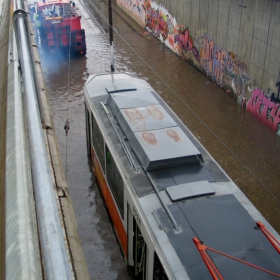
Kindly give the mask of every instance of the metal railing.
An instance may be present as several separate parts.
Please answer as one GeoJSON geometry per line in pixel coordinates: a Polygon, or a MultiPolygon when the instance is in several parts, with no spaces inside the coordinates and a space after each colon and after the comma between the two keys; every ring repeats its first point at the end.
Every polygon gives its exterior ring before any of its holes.
{"type": "Polygon", "coordinates": [[[24,10],[23,0],[14,0],[13,20],[16,42],[12,38],[13,44],[11,49],[12,55],[9,70],[11,74],[8,88],[9,94],[7,124],[7,148],[6,195],[6,279],[41,279],[43,274],[45,279],[72,279],[73,275],[69,257],[66,248],[66,243],[59,215],[54,186],[46,145],[46,139],[43,131],[37,94],[36,83],[30,46],[27,14],[24,10]],[[38,242],[37,233],[36,219],[37,217],[39,240],[38,242]],[[36,215],[33,200],[33,190],[35,199],[36,215]],[[40,254],[43,259],[40,263],[40,254]]]}

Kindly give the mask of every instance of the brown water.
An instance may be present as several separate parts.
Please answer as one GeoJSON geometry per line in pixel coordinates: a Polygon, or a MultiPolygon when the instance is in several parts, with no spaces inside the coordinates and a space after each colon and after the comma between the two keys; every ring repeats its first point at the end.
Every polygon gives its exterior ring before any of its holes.
{"type": "MultiPolygon", "coordinates": [[[[280,137],[261,123],[253,116],[247,112],[218,87],[169,50],[135,23],[127,18],[125,22],[118,14],[113,13],[114,26],[120,35],[114,34],[115,54],[115,71],[129,71],[148,81],[152,86],[162,97],[206,148],[214,158],[276,229],[280,234],[280,137]]],[[[109,72],[110,68],[108,27],[102,17],[94,12],[95,20],[91,28],[86,21],[82,21],[86,31],[87,49],[87,56],[69,60],[59,56],[55,57],[40,50],[43,68],[47,86],[62,158],[68,182],[71,197],[75,208],[80,237],[82,241],[89,271],[92,279],[133,279],[125,265],[109,218],[104,205],[102,198],[91,171],[87,156],[86,143],[83,92],[83,86],[90,74],[109,72]],[[70,122],[70,131],[66,137],[63,125],[68,118],[70,122]]],[[[107,18],[107,5],[104,1],[92,0],[107,18]]]]}

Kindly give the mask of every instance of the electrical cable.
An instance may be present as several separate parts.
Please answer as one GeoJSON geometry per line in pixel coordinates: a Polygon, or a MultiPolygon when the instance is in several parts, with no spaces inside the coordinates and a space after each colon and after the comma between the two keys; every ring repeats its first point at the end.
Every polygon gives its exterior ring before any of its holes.
{"type": "Polygon", "coordinates": [[[72,31],[72,7],[70,7],[71,9],[71,16],[70,23],[69,32],[68,49],[68,71],[67,76],[68,74],[67,89],[68,94],[67,101],[67,109],[66,107],[67,116],[66,121],[64,127],[66,135],[66,143],[65,148],[66,150],[65,155],[66,153],[65,160],[65,176],[67,181],[67,164],[68,158],[67,160],[68,143],[67,138],[70,127],[69,122],[69,101],[70,83],[70,77],[71,59],[71,50],[72,34],[71,29],[72,31]]]}

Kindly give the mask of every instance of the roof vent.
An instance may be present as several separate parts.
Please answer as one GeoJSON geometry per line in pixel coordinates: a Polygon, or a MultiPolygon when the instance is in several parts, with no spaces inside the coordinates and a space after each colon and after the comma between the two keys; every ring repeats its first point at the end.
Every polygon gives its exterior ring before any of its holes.
{"type": "Polygon", "coordinates": [[[174,202],[186,199],[194,198],[195,197],[211,195],[215,194],[215,191],[208,181],[198,181],[200,182],[196,182],[181,184],[166,188],[166,192],[167,192],[171,200],[174,202]]]}
{"type": "Polygon", "coordinates": [[[159,102],[150,91],[136,91],[118,92],[111,93],[108,98],[107,103],[127,138],[129,142],[145,171],[150,171],[174,167],[181,165],[197,164],[201,162],[202,158],[201,154],[178,125],[163,107],[159,103],[159,102]]]}

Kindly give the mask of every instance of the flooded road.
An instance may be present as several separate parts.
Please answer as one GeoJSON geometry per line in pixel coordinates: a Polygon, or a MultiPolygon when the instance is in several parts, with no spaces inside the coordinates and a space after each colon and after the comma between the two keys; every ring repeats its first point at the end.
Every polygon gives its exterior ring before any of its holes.
{"type": "MultiPolygon", "coordinates": [[[[113,22],[118,34],[114,33],[115,55],[115,71],[127,71],[147,80],[169,105],[227,173],[242,190],[280,234],[280,137],[247,112],[224,92],[158,41],[126,16],[124,21],[117,13],[113,12],[113,22]]],[[[91,2],[100,10],[100,14],[85,2],[85,7],[89,9],[88,13],[94,15],[95,20],[83,19],[82,24],[86,31],[87,51],[87,56],[69,59],[44,53],[39,47],[41,59],[52,111],[62,159],[76,215],[79,233],[83,246],[91,279],[133,279],[125,264],[99,190],[92,174],[87,155],[84,112],[83,87],[90,74],[109,72],[110,68],[108,24],[103,18],[102,13],[107,19],[108,7],[104,1],[95,0],[91,2]],[[70,123],[70,130],[66,137],[64,126],[67,119],[70,123]]],[[[77,2],[76,7],[81,10],[81,5],[77,2]]]]}

